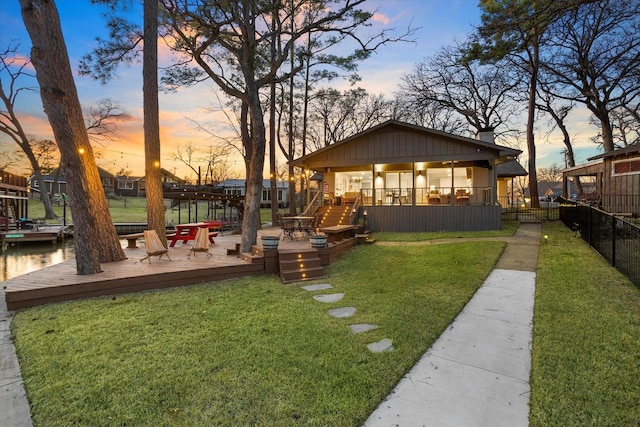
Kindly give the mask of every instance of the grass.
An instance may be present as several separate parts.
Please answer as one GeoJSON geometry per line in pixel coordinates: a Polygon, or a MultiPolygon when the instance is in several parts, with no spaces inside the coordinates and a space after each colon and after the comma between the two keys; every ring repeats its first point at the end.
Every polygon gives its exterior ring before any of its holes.
{"type": "Polygon", "coordinates": [[[448,245],[404,247],[360,246],[327,268],[324,281],[335,287],[326,293],[345,292],[344,300],[334,304],[319,303],[297,285],[282,285],[275,276],[240,279],[183,288],[41,306],[16,313],[12,329],[35,425],[46,426],[86,425],[223,426],[254,425],[285,426],[359,426],[406,372],[419,359],[464,306],[489,273],[505,245],[499,242],[468,242],[448,245]],[[373,355],[365,344],[391,337],[395,351],[373,355]],[[336,319],[327,315],[327,309],[349,305],[358,308],[353,319],[336,319]],[[353,323],[376,323],[380,328],[355,336],[346,325],[353,323]]]}
{"type": "Polygon", "coordinates": [[[640,312],[640,292],[618,272],[612,268],[595,252],[560,223],[545,224],[544,233],[549,234],[549,243],[541,246],[540,253],[534,314],[533,350],[531,384],[531,426],[640,426],[640,312]]]}
{"type": "MultiPolygon", "coordinates": [[[[117,199],[111,198],[107,199],[112,219],[115,223],[144,223],[147,221],[146,206],[146,199],[141,197],[130,197],[117,199]]],[[[28,204],[29,218],[44,218],[44,208],[41,201],[34,199],[29,199],[28,204]]],[[[178,223],[178,207],[165,210],[165,217],[168,222],[171,219],[174,223],[178,223]]],[[[267,222],[271,221],[271,209],[261,209],[261,222],[267,222]]],[[[199,202],[198,212],[200,220],[207,210],[207,206],[206,202],[199,202]]],[[[62,217],[64,211],[62,205],[58,206],[54,202],[54,211],[58,217],[62,217]]],[[[187,208],[183,206],[181,210],[181,216],[182,222],[187,222],[188,212],[187,208]]],[[[71,210],[67,206],[67,220],[70,221],[71,215],[71,210]]],[[[59,224],[59,220],[48,220],[49,223],[55,224],[59,224]]],[[[220,207],[217,211],[220,216],[223,211],[220,207]]],[[[195,209],[192,207],[192,215],[195,215],[195,209]]]]}

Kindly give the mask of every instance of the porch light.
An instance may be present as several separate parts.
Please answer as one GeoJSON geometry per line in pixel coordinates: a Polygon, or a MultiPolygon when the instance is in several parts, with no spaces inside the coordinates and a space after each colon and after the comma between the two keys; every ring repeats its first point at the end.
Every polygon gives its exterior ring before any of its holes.
{"type": "Polygon", "coordinates": [[[363,213],[364,216],[366,217],[368,213],[367,212],[366,208],[363,213]]]}

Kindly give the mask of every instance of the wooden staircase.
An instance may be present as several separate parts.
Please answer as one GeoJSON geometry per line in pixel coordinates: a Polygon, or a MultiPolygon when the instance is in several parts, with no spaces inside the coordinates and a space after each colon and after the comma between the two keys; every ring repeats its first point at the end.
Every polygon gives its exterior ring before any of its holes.
{"type": "Polygon", "coordinates": [[[341,225],[351,225],[351,212],[353,205],[349,204],[343,205],[323,206],[317,211],[323,214],[322,220],[319,227],[327,227],[341,225]]]}
{"type": "Polygon", "coordinates": [[[320,278],[324,276],[324,269],[321,264],[321,260],[316,249],[308,248],[309,249],[291,250],[278,250],[279,258],[279,265],[281,281],[284,283],[309,280],[320,278]]]}

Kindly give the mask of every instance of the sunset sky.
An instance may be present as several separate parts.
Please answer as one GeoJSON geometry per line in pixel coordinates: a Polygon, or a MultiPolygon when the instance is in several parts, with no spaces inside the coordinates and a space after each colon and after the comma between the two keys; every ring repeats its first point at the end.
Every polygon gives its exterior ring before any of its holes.
{"type": "MultiPolygon", "coordinates": [[[[465,38],[479,22],[480,14],[476,0],[370,0],[365,3],[364,8],[376,12],[373,29],[394,28],[401,34],[408,26],[421,27],[414,37],[417,43],[400,43],[383,47],[368,60],[360,64],[361,81],[359,85],[374,94],[392,95],[402,75],[411,71],[414,64],[433,54],[443,46],[465,38]]],[[[104,158],[98,161],[100,166],[113,172],[125,167],[137,176],[144,175],[143,128],[142,119],[142,82],[141,63],[119,69],[117,78],[105,86],[89,77],[75,76],[82,107],[88,107],[107,97],[122,105],[131,118],[119,124],[116,139],[97,149],[104,158]]],[[[195,129],[194,121],[207,126],[219,133],[226,133],[225,119],[209,111],[218,108],[217,92],[212,83],[168,94],[160,92],[160,113],[162,156],[162,167],[182,177],[189,176],[188,168],[169,159],[179,146],[190,142],[204,150],[213,143],[207,134],[195,129]]],[[[56,0],[73,70],[77,70],[80,58],[96,46],[96,37],[106,36],[104,8],[90,4],[89,0],[56,0]]],[[[38,139],[53,138],[38,93],[23,92],[17,102],[16,110],[28,135],[38,139]]],[[[19,42],[21,53],[29,54],[30,42],[22,21],[17,0],[0,2],[0,48],[5,49],[10,42],[19,42]]],[[[583,109],[572,116],[572,135],[575,139],[577,162],[584,162],[587,157],[597,154],[596,147],[588,138],[598,130],[588,123],[589,115],[583,109]]],[[[563,146],[558,135],[553,135],[550,142],[546,142],[544,129],[537,136],[538,167],[547,167],[553,163],[564,164],[561,153],[563,146]]],[[[168,52],[160,41],[160,63],[168,64],[168,52]]],[[[0,147],[16,146],[6,135],[0,133],[0,147]]],[[[342,90],[347,87],[346,83],[335,82],[331,85],[342,90]]],[[[24,86],[36,86],[35,78],[25,82],[24,86]]],[[[241,175],[242,163],[238,157],[235,161],[241,175]]],[[[143,14],[139,11],[134,15],[140,22],[143,14]]],[[[524,153],[522,159],[526,158],[526,147],[520,146],[524,153]]],[[[1,83],[7,84],[4,75],[1,83]]]]}

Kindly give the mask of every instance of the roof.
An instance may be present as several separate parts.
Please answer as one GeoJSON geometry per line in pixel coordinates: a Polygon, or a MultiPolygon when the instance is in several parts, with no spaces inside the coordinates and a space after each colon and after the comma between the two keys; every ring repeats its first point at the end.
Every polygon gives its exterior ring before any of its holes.
{"type": "Polygon", "coordinates": [[[635,154],[637,153],[640,154],[640,143],[634,143],[636,144],[629,145],[625,147],[611,151],[606,152],[602,154],[588,158],[587,160],[593,160],[606,158],[611,157],[616,157],[624,155],[635,154]]]}
{"type": "Polygon", "coordinates": [[[506,162],[502,163],[497,166],[497,174],[499,178],[511,177],[520,176],[525,176],[529,174],[517,160],[511,160],[506,162]]]}
{"type": "Polygon", "coordinates": [[[290,163],[296,166],[301,166],[324,159],[325,162],[335,161],[337,153],[348,153],[359,152],[368,154],[366,158],[354,159],[353,154],[349,160],[339,156],[341,163],[354,162],[354,164],[364,164],[374,162],[386,163],[396,160],[400,162],[423,161],[483,160],[496,159],[510,160],[520,155],[523,151],[480,140],[457,135],[395,120],[388,120],[336,143],[294,160],[290,163]],[[442,152],[447,145],[454,145],[459,148],[447,153],[442,152]],[[367,143],[372,146],[370,150],[366,148],[367,143]],[[345,148],[354,144],[354,148],[345,148]],[[412,140],[407,135],[414,135],[412,140]],[[390,143],[395,147],[390,150],[390,143]]]}

